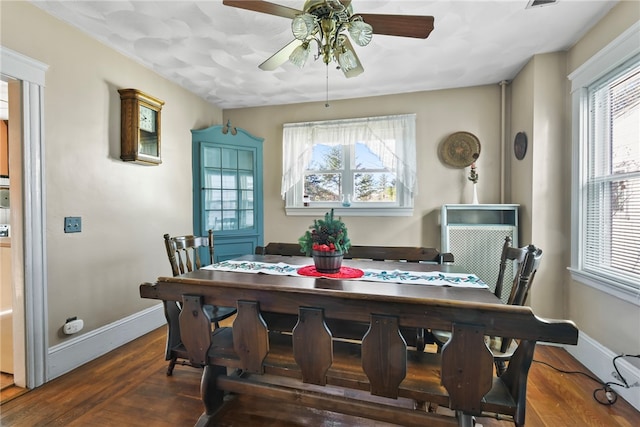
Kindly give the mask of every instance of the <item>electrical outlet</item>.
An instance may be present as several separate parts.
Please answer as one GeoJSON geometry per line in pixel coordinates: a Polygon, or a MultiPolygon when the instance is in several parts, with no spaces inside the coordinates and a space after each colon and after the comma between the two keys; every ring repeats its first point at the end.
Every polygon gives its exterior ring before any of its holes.
{"type": "Polygon", "coordinates": [[[66,322],[63,327],[63,332],[67,335],[75,334],[81,330],[82,330],[83,326],[83,320],[81,319],[75,319],[66,322]]]}
{"type": "Polygon", "coordinates": [[[81,217],[65,217],[64,220],[64,232],[67,233],[72,233],[81,232],[82,225],[81,222],[81,217]]]}
{"type": "MultiPolygon", "coordinates": [[[[615,371],[614,370],[611,374],[613,378],[620,382],[624,382],[620,375],[615,371]]],[[[628,385],[628,388],[637,387],[639,387],[640,386],[640,382],[636,381],[635,383],[631,384],[628,385]]]]}

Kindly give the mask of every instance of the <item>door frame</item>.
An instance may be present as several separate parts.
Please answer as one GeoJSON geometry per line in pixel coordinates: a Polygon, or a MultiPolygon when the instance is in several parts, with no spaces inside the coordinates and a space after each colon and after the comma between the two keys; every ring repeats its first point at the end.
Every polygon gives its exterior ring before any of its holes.
{"type": "Polygon", "coordinates": [[[228,148],[234,150],[245,150],[253,152],[254,172],[254,226],[250,229],[220,230],[214,230],[216,251],[214,257],[214,262],[217,262],[243,255],[254,253],[256,246],[262,246],[264,237],[263,202],[263,138],[255,136],[241,128],[232,127],[229,121],[226,126],[216,125],[204,129],[192,130],[192,162],[193,184],[193,229],[195,235],[205,235],[207,231],[203,224],[202,186],[203,150],[204,145],[210,145],[220,148],[228,148]]]}
{"type": "Polygon", "coordinates": [[[4,79],[14,79],[20,81],[20,100],[18,101],[22,144],[21,163],[10,167],[10,175],[19,182],[22,212],[18,212],[16,220],[20,227],[12,227],[12,254],[16,238],[17,255],[12,255],[12,272],[14,291],[14,352],[16,361],[25,361],[24,365],[17,363],[15,367],[14,380],[16,385],[32,389],[47,382],[48,328],[46,257],[45,177],[44,170],[45,159],[44,142],[44,95],[45,75],[48,65],[6,48],[0,45],[0,77],[4,79]],[[12,170],[18,172],[16,177],[12,170]]]}

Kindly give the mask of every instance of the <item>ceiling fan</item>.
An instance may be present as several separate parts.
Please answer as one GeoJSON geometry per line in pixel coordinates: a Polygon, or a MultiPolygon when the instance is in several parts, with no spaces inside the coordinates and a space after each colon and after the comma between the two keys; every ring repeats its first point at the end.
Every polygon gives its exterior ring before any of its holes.
{"type": "Polygon", "coordinates": [[[321,58],[327,66],[334,59],[338,66],[348,78],[361,74],[364,70],[347,33],[358,46],[366,46],[374,34],[427,39],[433,28],[434,17],[430,16],[374,14],[354,14],[350,0],[306,0],[302,10],[259,0],[223,0],[224,5],[279,16],[292,19],[292,31],[295,39],[260,65],[260,69],[270,71],[276,69],[288,60],[302,68],[308,59],[313,43],[317,48],[315,59],[321,58]]]}

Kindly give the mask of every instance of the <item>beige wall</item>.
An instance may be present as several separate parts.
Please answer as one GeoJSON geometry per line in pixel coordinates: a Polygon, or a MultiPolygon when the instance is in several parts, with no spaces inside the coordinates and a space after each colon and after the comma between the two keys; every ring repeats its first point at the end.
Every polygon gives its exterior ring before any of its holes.
{"type": "Polygon", "coordinates": [[[511,200],[521,205],[521,245],[532,243],[543,249],[543,264],[537,275],[535,285],[532,289],[529,302],[540,316],[558,318],[564,316],[563,297],[563,280],[567,262],[566,254],[570,247],[568,229],[565,223],[564,212],[568,211],[570,206],[562,185],[563,173],[566,164],[570,164],[570,157],[565,157],[564,147],[572,141],[566,138],[564,130],[570,123],[565,115],[566,89],[565,65],[566,61],[564,53],[538,55],[531,59],[512,82],[512,118],[509,145],[513,148],[513,141],[517,132],[526,132],[528,139],[528,149],[524,159],[517,160],[511,148],[509,157],[511,176],[511,200]]]}
{"type": "Polygon", "coordinates": [[[156,303],[139,298],[138,284],[171,273],[162,241],[163,233],[187,233],[192,231],[191,130],[221,123],[222,111],[203,100],[25,2],[1,2],[1,41],[3,46],[47,64],[45,96],[45,157],[49,345],[55,345],[67,338],[59,332],[66,318],[76,316],[84,320],[87,332],[135,313],[156,303]],[[120,112],[119,88],[136,88],[166,101],[162,113],[162,165],[144,167],[119,160],[120,112]],[[63,233],[64,216],[82,216],[82,233],[70,234],[63,233]]]}
{"type": "Polygon", "coordinates": [[[500,196],[500,87],[497,81],[496,85],[336,101],[332,101],[330,108],[325,108],[323,102],[228,110],[224,110],[224,120],[230,119],[233,124],[265,139],[264,156],[265,242],[274,241],[295,242],[311,223],[311,217],[286,216],[280,193],[282,165],[282,123],[410,113],[416,113],[416,127],[418,182],[419,187],[413,217],[343,217],[349,228],[350,237],[354,244],[425,246],[440,247],[439,210],[444,203],[469,203],[472,196],[472,184],[467,179],[468,170],[447,168],[438,158],[438,145],[450,134],[457,131],[467,131],[476,135],[482,144],[481,154],[477,163],[479,176],[478,192],[481,203],[498,203],[500,196]]]}
{"type": "MultiPolygon", "coordinates": [[[[629,303],[593,288],[571,280],[569,273],[565,272],[567,316],[575,321],[582,331],[601,344],[617,354],[626,353],[637,353],[640,348],[640,308],[636,305],[629,303]]],[[[569,51],[567,57],[567,76],[574,71],[632,25],[640,20],[640,4],[636,1],[622,1],[614,8],[569,51]]],[[[562,177],[566,194],[570,194],[570,184],[571,176],[568,162],[562,177]]],[[[570,212],[568,209],[564,215],[567,222],[571,221],[570,212]]],[[[569,144],[565,149],[565,156],[570,156],[571,150],[569,144]]],[[[570,139],[571,129],[567,128],[567,139],[570,139]]],[[[565,262],[570,264],[570,257],[565,262]]]]}
{"type": "Polygon", "coordinates": [[[571,123],[565,113],[567,82],[564,74],[566,59],[565,53],[551,53],[534,57],[535,71],[535,95],[533,99],[534,119],[532,146],[533,168],[531,178],[531,202],[529,210],[531,218],[531,241],[544,249],[544,269],[540,269],[536,277],[536,283],[531,293],[530,303],[538,315],[554,318],[565,317],[563,303],[563,274],[567,266],[566,255],[570,248],[570,235],[565,213],[570,211],[570,200],[561,184],[565,167],[570,164],[570,157],[564,157],[564,147],[572,141],[565,137],[564,129],[571,123]]]}
{"type": "Polygon", "coordinates": [[[535,72],[534,61],[530,60],[511,83],[511,112],[510,133],[507,138],[508,154],[508,159],[510,174],[507,178],[510,182],[511,191],[509,197],[512,203],[520,204],[520,230],[521,244],[538,243],[533,241],[531,234],[531,215],[533,163],[534,139],[533,131],[534,127],[534,113],[533,102],[535,91],[535,72]],[[527,151],[523,160],[517,160],[513,151],[513,143],[515,136],[518,132],[523,132],[527,135],[528,143],[527,151]]]}

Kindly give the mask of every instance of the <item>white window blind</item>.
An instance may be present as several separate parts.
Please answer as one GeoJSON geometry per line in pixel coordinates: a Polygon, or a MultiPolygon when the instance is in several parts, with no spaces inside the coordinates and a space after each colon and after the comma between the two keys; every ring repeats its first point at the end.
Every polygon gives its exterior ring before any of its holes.
{"type": "Polygon", "coordinates": [[[582,204],[585,211],[583,228],[582,269],[590,274],[603,276],[610,281],[640,289],[640,61],[637,57],[588,86],[588,124],[587,128],[585,176],[582,194],[582,204]]]}

